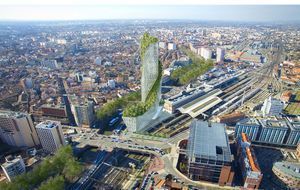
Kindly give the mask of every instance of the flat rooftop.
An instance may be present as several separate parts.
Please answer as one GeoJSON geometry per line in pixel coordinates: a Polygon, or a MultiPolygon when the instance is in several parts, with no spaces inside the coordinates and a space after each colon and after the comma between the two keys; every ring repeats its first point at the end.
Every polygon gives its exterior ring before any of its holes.
{"type": "Polygon", "coordinates": [[[274,163],[273,167],[277,168],[279,170],[287,175],[289,175],[299,179],[300,177],[300,163],[298,162],[299,163],[289,162],[277,162],[275,163],[274,163]]]}
{"type": "Polygon", "coordinates": [[[0,110],[0,118],[21,118],[27,116],[27,114],[21,112],[17,112],[5,110],[0,110]]]}
{"type": "Polygon", "coordinates": [[[253,118],[249,117],[251,118],[246,118],[237,123],[237,124],[244,125],[260,125],[260,124],[256,118],[253,118]]]}
{"type": "Polygon", "coordinates": [[[59,124],[60,123],[56,121],[52,121],[48,120],[49,121],[45,121],[40,123],[36,125],[36,128],[40,128],[49,129],[57,127],[59,124]]]}
{"type": "Polygon", "coordinates": [[[229,144],[228,139],[225,128],[225,124],[219,123],[208,123],[207,121],[197,120],[193,120],[190,126],[190,135],[188,141],[188,154],[189,158],[194,157],[212,159],[217,160],[221,160],[231,162],[231,153],[229,144]]]}
{"type": "Polygon", "coordinates": [[[261,122],[262,127],[267,128],[267,127],[270,128],[284,128],[288,129],[288,127],[285,121],[283,120],[273,120],[263,119],[259,119],[260,124],[261,122]]]}

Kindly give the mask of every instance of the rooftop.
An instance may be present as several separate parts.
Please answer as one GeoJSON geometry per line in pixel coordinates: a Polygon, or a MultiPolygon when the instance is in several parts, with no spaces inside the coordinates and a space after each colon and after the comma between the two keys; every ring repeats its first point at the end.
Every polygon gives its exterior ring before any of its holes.
{"type": "Polygon", "coordinates": [[[229,163],[231,160],[231,154],[227,136],[225,128],[225,124],[219,123],[209,123],[206,121],[197,120],[193,120],[193,121],[190,127],[190,135],[188,141],[188,157],[208,157],[211,159],[228,161],[229,163]]]}
{"type": "Polygon", "coordinates": [[[26,116],[26,114],[21,112],[17,112],[4,110],[0,110],[0,118],[21,118],[26,116]]]}
{"type": "Polygon", "coordinates": [[[274,163],[273,167],[277,168],[277,169],[286,174],[294,177],[300,179],[300,163],[288,162],[278,162],[274,163]]]}
{"type": "Polygon", "coordinates": [[[52,121],[48,120],[49,121],[45,121],[40,123],[36,125],[36,128],[40,128],[49,129],[57,127],[59,124],[60,123],[56,121],[52,121]]]}
{"type": "Polygon", "coordinates": [[[259,122],[261,123],[262,127],[277,128],[284,128],[288,129],[288,127],[285,121],[283,120],[272,120],[264,119],[260,119],[259,122]]]}
{"type": "Polygon", "coordinates": [[[255,118],[246,118],[244,119],[239,122],[238,123],[238,124],[249,125],[254,125],[254,124],[256,125],[260,125],[257,119],[255,118]]]}

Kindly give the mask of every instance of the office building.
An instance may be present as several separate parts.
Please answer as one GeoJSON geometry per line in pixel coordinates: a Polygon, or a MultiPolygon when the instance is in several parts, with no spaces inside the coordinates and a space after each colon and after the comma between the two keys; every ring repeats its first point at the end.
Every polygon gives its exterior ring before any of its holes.
{"type": "Polygon", "coordinates": [[[102,61],[101,58],[97,57],[96,58],[94,62],[95,64],[100,65],[101,65],[102,61]]]}
{"type": "Polygon", "coordinates": [[[24,162],[21,156],[14,157],[12,156],[7,156],[9,157],[5,157],[5,163],[2,164],[1,167],[7,179],[7,180],[11,182],[14,177],[16,177],[16,176],[26,172],[26,170],[24,162]]]}
{"type": "Polygon", "coordinates": [[[93,126],[94,122],[95,122],[95,118],[94,103],[91,101],[87,99],[81,99],[76,96],[70,96],[69,98],[71,105],[71,110],[75,120],[77,126],[84,127],[89,127],[93,126]]]}
{"type": "Polygon", "coordinates": [[[159,42],[158,46],[159,44],[159,48],[166,49],[167,45],[166,46],[166,42],[159,42]]]}
{"type": "Polygon", "coordinates": [[[50,153],[54,153],[57,150],[62,146],[65,145],[65,142],[61,125],[59,122],[53,121],[47,120],[49,121],[42,122],[36,125],[36,129],[40,140],[41,142],[42,148],[46,151],[50,153]]]}
{"type": "Polygon", "coordinates": [[[188,160],[188,177],[193,180],[197,181],[201,180],[210,182],[217,183],[221,186],[227,185],[231,185],[234,175],[231,169],[232,156],[231,153],[227,133],[226,135],[225,125],[220,123],[209,123],[206,121],[197,120],[193,120],[190,126],[190,134],[188,140],[187,151],[186,155],[188,160]]]}
{"type": "Polygon", "coordinates": [[[216,54],[217,52],[217,57],[216,61],[219,62],[223,62],[225,57],[225,49],[221,48],[217,48],[216,54]]]}
{"type": "Polygon", "coordinates": [[[300,186],[300,163],[292,162],[275,162],[273,165],[272,170],[275,175],[279,178],[282,183],[289,188],[296,189],[298,189],[300,186]]]}
{"type": "Polygon", "coordinates": [[[36,146],[40,144],[39,140],[30,115],[24,113],[8,111],[0,111],[0,137],[3,142],[9,145],[19,147],[32,147],[36,146]]]}
{"type": "Polygon", "coordinates": [[[260,119],[258,120],[261,126],[261,130],[258,141],[260,142],[274,144],[284,144],[284,140],[289,129],[285,121],[283,120],[274,120],[264,119],[260,119]]]}
{"type": "Polygon", "coordinates": [[[263,105],[261,109],[262,112],[264,117],[267,116],[279,116],[281,114],[284,107],[284,103],[281,101],[270,96],[270,97],[265,100],[263,105]]]}
{"type": "Polygon", "coordinates": [[[252,149],[251,144],[246,134],[247,133],[241,133],[241,134],[237,139],[237,155],[244,183],[243,187],[247,189],[258,189],[260,184],[262,180],[263,175],[257,161],[254,150],[252,149]]]}
{"type": "Polygon", "coordinates": [[[208,48],[206,48],[202,47],[201,50],[200,55],[206,60],[213,58],[212,57],[212,51],[208,48]]]}
{"type": "Polygon", "coordinates": [[[109,88],[114,89],[116,86],[115,81],[113,80],[108,80],[107,84],[109,88]]]}
{"type": "Polygon", "coordinates": [[[168,43],[168,50],[175,50],[176,48],[176,44],[174,43],[170,43],[172,42],[168,43]]]}
{"type": "Polygon", "coordinates": [[[47,68],[51,69],[55,69],[59,68],[58,64],[56,60],[45,60],[41,62],[41,66],[47,68]]]}
{"type": "Polygon", "coordinates": [[[235,137],[237,138],[243,133],[247,134],[248,138],[252,141],[255,141],[258,137],[258,133],[260,129],[260,124],[257,119],[253,118],[247,118],[237,123],[235,129],[235,137]]]}
{"type": "Polygon", "coordinates": [[[300,144],[300,122],[287,121],[286,123],[287,123],[289,127],[288,138],[286,142],[287,145],[296,146],[299,144],[300,144]]]}

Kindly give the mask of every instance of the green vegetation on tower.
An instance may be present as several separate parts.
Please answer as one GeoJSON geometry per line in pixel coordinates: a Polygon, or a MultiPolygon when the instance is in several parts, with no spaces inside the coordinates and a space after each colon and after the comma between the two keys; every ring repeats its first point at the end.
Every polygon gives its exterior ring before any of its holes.
{"type": "Polygon", "coordinates": [[[103,105],[96,113],[97,118],[102,120],[109,117],[113,116],[117,111],[118,109],[122,109],[131,104],[141,100],[141,92],[139,91],[137,92],[132,92],[120,98],[118,98],[103,105]]]}
{"type": "Polygon", "coordinates": [[[186,48],[181,48],[181,49],[192,61],[192,63],[186,66],[179,68],[172,72],[171,77],[172,79],[177,80],[178,80],[179,84],[184,85],[189,83],[193,80],[197,78],[199,76],[203,74],[207,71],[213,67],[213,61],[211,60],[206,60],[203,58],[197,55],[190,50],[186,48]]]}
{"type": "Polygon", "coordinates": [[[130,105],[124,110],[123,115],[125,117],[136,117],[141,115],[148,111],[153,105],[156,102],[158,94],[157,94],[160,87],[160,84],[162,76],[162,65],[160,61],[159,60],[158,69],[158,76],[149,93],[148,94],[148,95],[145,102],[138,102],[140,103],[130,105]]]}
{"type": "Polygon", "coordinates": [[[145,33],[144,34],[141,40],[141,58],[143,61],[144,55],[147,49],[150,45],[158,42],[158,39],[157,38],[152,36],[148,33],[147,32],[145,33]]]}

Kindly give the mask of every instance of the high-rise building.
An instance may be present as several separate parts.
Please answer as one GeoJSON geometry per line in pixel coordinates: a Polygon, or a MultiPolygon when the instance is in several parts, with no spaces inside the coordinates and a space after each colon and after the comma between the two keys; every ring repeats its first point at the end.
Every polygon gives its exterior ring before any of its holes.
{"type": "Polygon", "coordinates": [[[201,49],[201,56],[206,60],[213,58],[212,57],[212,52],[209,48],[205,48],[203,46],[201,49]]]}
{"type": "Polygon", "coordinates": [[[277,99],[273,98],[271,96],[265,100],[263,105],[261,109],[262,112],[264,117],[267,116],[279,116],[282,111],[284,107],[284,103],[281,101],[277,99]]]}
{"type": "Polygon", "coordinates": [[[244,188],[249,189],[258,189],[260,184],[262,180],[263,175],[259,166],[256,158],[255,153],[251,146],[251,143],[245,133],[241,133],[241,134],[237,139],[237,152],[238,162],[239,162],[243,180],[244,182],[244,188]]]}
{"type": "Polygon", "coordinates": [[[1,165],[1,167],[8,181],[10,181],[16,176],[26,172],[25,165],[23,160],[21,156],[14,157],[10,156],[6,157],[5,158],[6,162],[1,165]]]}
{"type": "Polygon", "coordinates": [[[129,132],[134,132],[143,130],[147,126],[155,121],[160,117],[160,113],[161,109],[159,105],[161,97],[161,82],[162,70],[161,65],[158,58],[158,39],[149,35],[150,34],[145,33],[142,39],[141,50],[142,71],[141,86],[141,102],[135,105],[130,106],[124,110],[123,115],[123,119],[126,125],[129,132]]]}
{"type": "Polygon", "coordinates": [[[258,119],[252,118],[247,118],[237,123],[235,129],[235,137],[237,138],[243,133],[247,134],[247,135],[251,141],[255,141],[258,137],[258,133],[260,129],[260,123],[256,120],[258,119]]]}
{"type": "Polygon", "coordinates": [[[234,175],[234,173],[231,168],[232,161],[232,157],[230,149],[228,137],[225,129],[225,125],[220,123],[210,123],[206,121],[194,120],[190,126],[190,134],[188,140],[187,151],[188,167],[188,176],[190,179],[198,181],[201,180],[217,183],[221,186],[227,185],[231,185],[234,175]]]}
{"type": "Polygon", "coordinates": [[[166,42],[159,42],[159,48],[166,49],[166,42]]]}
{"type": "Polygon", "coordinates": [[[57,150],[62,146],[65,145],[65,142],[61,125],[59,122],[53,121],[47,120],[49,121],[42,122],[36,125],[36,129],[43,149],[48,152],[53,153],[57,150]]]}
{"type": "Polygon", "coordinates": [[[93,104],[93,102],[87,99],[80,99],[76,96],[70,96],[69,98],[71,105],[71,109],[72,113],[74,116],[75,121],[77,125],[77,126],[84,127],[90,127],[94,124],[95,120],[94,102],[93,104]]]}
{"type": "Polygon", "coordinates": [[[8,111],[0,111],[0,137],[3,142],[9,145],[19,147],[33,147],[39,145],[40,143],[30,115],[24,113],[8,111]]]}
{"type": "Polygon", "coordinates": [[[169,42],[168,45],[168,50],[175,50],[176,48],[176,44],[171,42],[169,42]]]}
{"type": "Polygon", "coordinates": [[[258,141],[260,142],[274,144],[284,144],[284,140],[289,129],[285,121],[283,120],[274,120],[264,119],[260,119],[258,120],[261,126],[261,130],[258,141]]]}
{"type": "Polygon", "coordinates": [[[223,62],[225,57],[225,49],[221,48],[217,48],[216,54],[217,52],[217,57],[216,61],[219,62],[223,62]]]}

